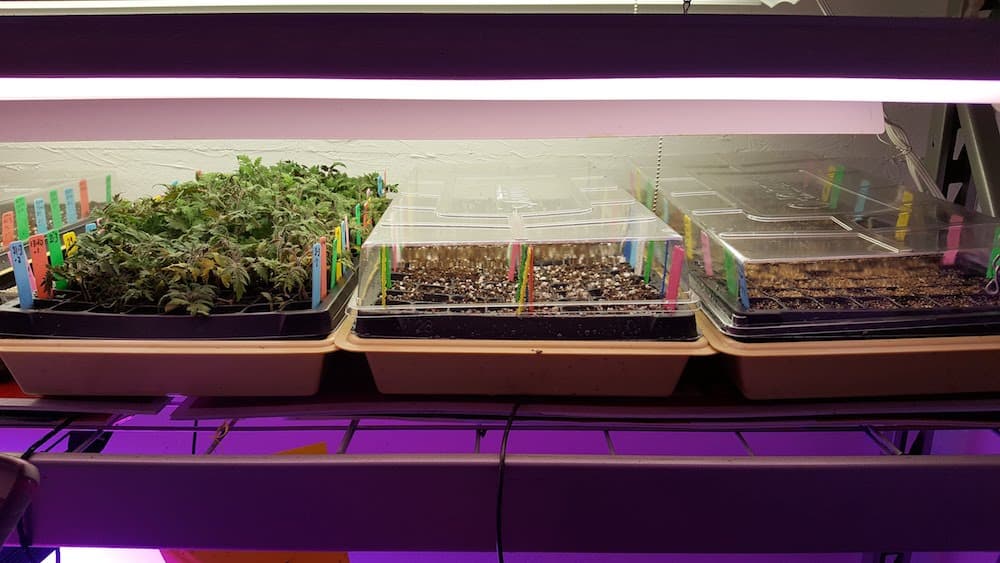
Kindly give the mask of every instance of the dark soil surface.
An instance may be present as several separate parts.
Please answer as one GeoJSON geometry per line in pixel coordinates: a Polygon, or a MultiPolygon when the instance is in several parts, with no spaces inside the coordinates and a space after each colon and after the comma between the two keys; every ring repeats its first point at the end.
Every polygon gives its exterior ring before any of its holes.
{"type": "MultiPolygon", "coordinates": [[[[637,275],[622,257],[597,257],[584,263],[575,262],[536,264],[533,269],[534,281],[534,302],[651,301],[662,299],[659,288],[644,282],[641,275],[637,275]]],[[[390,293],[395,303],[516,303],[517,281],[508,281],[506,271],[481,269],[473,265],[455,262],[427,267],[408,266],[393,284],[390,293]]]]}
{"type": "Polygon", "coordinates": [[[955,266],[943,267],[937,257],[898,257],[882,259],[776,264],[747,264],[746,271],[751,310],[873,309],[878,310],[979,308],[1000,305],[1000,300],[985,293],[985,276],[955,266]]]}

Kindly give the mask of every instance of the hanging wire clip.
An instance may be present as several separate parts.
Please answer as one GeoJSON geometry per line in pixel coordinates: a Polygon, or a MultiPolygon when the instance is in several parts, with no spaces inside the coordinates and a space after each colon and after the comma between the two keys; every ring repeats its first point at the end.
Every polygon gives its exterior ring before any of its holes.
{"type": "Polygon", "coordinates": [[[691,4],[692,0],[683,0],[682,11],[683,9],[683,14],[688,14],[691,4]]]}
{"type": "Polygon", "coordinates": [[[219,445],[223,439],[227,436],[231,429],[236,423],[238,419],[230,419],[219,426],[216,431],[212,442],[203,455],[209,455],[213,453],[219,445]]]}

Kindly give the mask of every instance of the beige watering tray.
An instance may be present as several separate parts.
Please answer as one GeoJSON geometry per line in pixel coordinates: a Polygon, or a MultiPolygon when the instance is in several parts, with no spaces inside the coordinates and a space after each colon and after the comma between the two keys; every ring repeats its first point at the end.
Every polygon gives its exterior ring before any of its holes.
{"type": "Polygon", "coordinates": [[[819,398],[1000,392],[1000,375],[996,368],[1000,359],[1000,336],[927,337],[859,340],[746,343],[736,341],[722,334],[702,313],[698,313],[698,322],[701,332],[713,348],[720,353],[719,361],[734,378],[744,394],[751,399],[819,398]]]}
{"type": "Polygon", "coordinates": [[[672,394],[689,357],[715,354],[704,338],[689,342],[619,341],[547,341],[361,338],[352,332],[354,318],[352,314],[335,332],[335,342],[339,349],[366,354],[377,388],[384,394],[508,395],[660,397],[672,394]]]}
{"type": "Polygon", "coordinates": [[[0,356],[23,391],[30,394],[52,395],[160,396],[168,394],[180,394],[200,396],[307,396],[317,392],[327,356],[337,350],[332,335],[322,340],[223,341],[217,340],[136,340],[17,339],[0,339],[0,356]]]}

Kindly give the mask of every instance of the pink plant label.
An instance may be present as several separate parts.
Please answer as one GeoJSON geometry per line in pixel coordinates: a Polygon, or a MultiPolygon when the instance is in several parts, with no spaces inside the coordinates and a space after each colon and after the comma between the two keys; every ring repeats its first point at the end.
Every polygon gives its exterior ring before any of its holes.
{"type": "Polygon", "coordinates": [[[321,298],[325,299],[328,293],[328,266],[327,243],[327,237],[320,237],[319,241],[320,247],[320,280],[321,298]]]}
{"type": "Polygon", "coordinates": [[[514,281],[517,271],[517,265],[520,260],[520,244],[512,244],[510,254],[509,264],[507,276],[508,281],[514,281]]]}
{"type": "Polygon", "coordinates": [[[957,258],[961,235],[961,225],[964,219],[961,215],[952,215],[950,219],[950,224],[947,235],[947,249],[942,258],[942,265],[950,266],[955,264],[957,258]]]}
{"type": "Polygon", "coordinates": [[[672,250],[665,299],[665,308],[670,311],[675,309],[679,291],[683,265],[685,260],[685,249],[680,245],[675,245],[672,250]]]}

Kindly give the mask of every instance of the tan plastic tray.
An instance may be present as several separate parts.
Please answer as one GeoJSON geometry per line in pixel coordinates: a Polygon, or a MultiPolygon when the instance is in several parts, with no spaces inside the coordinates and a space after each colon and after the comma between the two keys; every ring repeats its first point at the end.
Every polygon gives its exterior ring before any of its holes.
{"type": "Polygon", "coordinates": [[[719,357],[745,395],[751,399],[817,398],[1000,392],[1000,372],[996,369],[1000,358],[1000,336],[941,337],[832,341],[753,343],[740,342],[723,335],[703,314],[698,313],[699,327],[713,348],[725,356],[719,357]]]}
{"type": "Polygon", "coordinates": [[[0,339],[0,356],[25,394],[48,395],[160,396],[170,394],[209,396],[303,396],[315,394],[318,390],[326,356],[337,349],[332,335],[323,340],[269,341],[144,340],[0,339]]]}
{"type": "Polygon", "coordinates": [[[690,356],[714,354],[704,337],[692,342],[542,341],[423,339],[372,339],[359,337],[352,332],[353,317],[342,323],[334,335],[339,349],[366,354],[376,385],[382,393],[393,394],[530,395],[563,396],[608,396],[655,397],[671,395],[690,356]]]}

